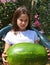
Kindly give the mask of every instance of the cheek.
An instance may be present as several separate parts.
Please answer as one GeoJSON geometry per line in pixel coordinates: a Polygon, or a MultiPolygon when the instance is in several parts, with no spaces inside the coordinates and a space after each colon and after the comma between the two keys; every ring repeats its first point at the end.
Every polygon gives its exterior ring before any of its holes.
{"type": "Polygon", "coordinates": [[[18,21],[17,19],[17,25],[21,24],[20,23],[19,19],[18,21]]]}
{"type": "Polygon", "coordinates": [[[27,21],[26,26],[28,26],[28,22],[27,21]]]}

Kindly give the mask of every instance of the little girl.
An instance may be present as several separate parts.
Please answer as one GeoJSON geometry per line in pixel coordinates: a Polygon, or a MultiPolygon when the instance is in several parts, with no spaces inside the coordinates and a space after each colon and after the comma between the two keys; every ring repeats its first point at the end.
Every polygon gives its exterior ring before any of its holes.
{"type": "Polygon", "coordinates": [[[29,42],[38,43],[38,37],[35,31],[30,30],[30,15],[26,7],[24,6],[20,6],[22,7],[17,8],[13,16],[12,23],[12,30],[8,32],[4,39],[5,43],[5,47],[3,52],[2,55],[3,64],[6,65],[9,63],[5,60],[6,58],[6,52],[9,47],[14,44],[17,44],[21,42],[29,42]]]}

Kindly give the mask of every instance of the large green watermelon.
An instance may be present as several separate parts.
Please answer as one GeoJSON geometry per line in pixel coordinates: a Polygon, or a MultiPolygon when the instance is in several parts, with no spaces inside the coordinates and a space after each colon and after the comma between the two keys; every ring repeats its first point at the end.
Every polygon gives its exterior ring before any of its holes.
{"type": "Polygon", "coordinates": [[[26,43],[25,42],[17,44],[11,46],[7,51],[7,60],[9,64],[10,65],[45,65],[47,61],[47,53],[46,49],[42,46],[38,44],[32,44],[31,42],[27,43],[29,42],[26,43]]]}

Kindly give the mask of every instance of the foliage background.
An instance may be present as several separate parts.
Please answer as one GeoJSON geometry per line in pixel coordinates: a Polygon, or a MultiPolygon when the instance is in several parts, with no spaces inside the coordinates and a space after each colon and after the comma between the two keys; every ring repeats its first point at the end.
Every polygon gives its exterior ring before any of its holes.
{"type": "Polygon", "coordinates": [[[14,0],[10,0],[10,2],[3,2],[5,3],[0,2],[0,29],[6,26],[10,23],[11,23],[12,17],[14,12],[16,8],[17,7],[22,5],[26,5],[27,6],[29,10],[31,15],[31,19],[32,23],[34,22],[34,18],[33,17],[36,12],[40,13],[39,14],[40,22],[43,27],[43,28],[45,31],[46,35],[49,34],[50,36],[50,0],[19,0],[15,2],[12,1],[14,0]]]}
{"type": "MultiPolygon", "coordinates": [[[[6,26],[10,23],[11,23],[12,17],[15,10],[18,6],[25,5],[27,6],[30,12],[31,19],[31,23],[35,22],[34,21],[34,18],[33,17],[36,12],[40,13],[39,14],[40,22],[43,27],[44,31],[45,31],[45,35],[50,35],[50,0],[19,0],[14,2],[13,0],[10,0],[10,2],[7,2],[8,1],[6,0],[6,2],[2,2],[0,0],[0,29],[1,29],[6,26]]],[[[3,40],[2,42],[0,38],[0,54],[1,56],[1,54],[3,51],[4,46],[3,48],[4,45],[4,43],[3,40]]],[[[0,61],[2,61],[1,58],[2,57],[0,57],[0,61]]]]}

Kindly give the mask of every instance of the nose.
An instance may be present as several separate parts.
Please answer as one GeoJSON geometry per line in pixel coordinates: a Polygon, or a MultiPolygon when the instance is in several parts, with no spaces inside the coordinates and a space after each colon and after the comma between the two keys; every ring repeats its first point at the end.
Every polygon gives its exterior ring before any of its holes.
{"type": "Polygon", "coordinates": [[[25,24],[25,21],[23,21],[22,24],[25,24]]]}

